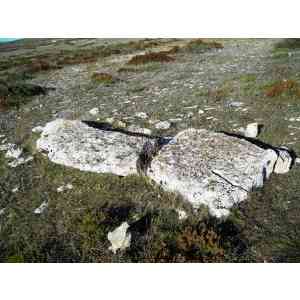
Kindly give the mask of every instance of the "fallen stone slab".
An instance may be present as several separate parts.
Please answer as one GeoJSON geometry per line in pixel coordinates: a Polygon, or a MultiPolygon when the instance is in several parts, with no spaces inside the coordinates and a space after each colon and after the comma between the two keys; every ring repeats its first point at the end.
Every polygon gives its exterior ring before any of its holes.
{"type": "Polygon", "coordinates": [[[40,137],[37,141],[37,149],[42,152],[46,152],[50,160],[55,163],[75,168],[84,171],[89,171],[99,173],[112,173],[118,175],[124,176],[132,174],[137,174],[137,169],[136,165],[139,155],[139,153],[147,139],[147,137],[120,130],[120,131],[112,129],[109,125],[95,122],[84,122],[77,120],[72,120],[56,119],[46,125],[40,137]]]}
{"type": "Polygon", "coordinates": [[[253,188],[262,186],[264,182],[270,175],[273,171],[279,155],[274,150],[270,149],[265,150],[246,140],[220,133],[213,132],[202,129],[189,129],[183,131],[178,134],[166,145],[162,147],[157,155],[152,159],[151,164],[147,171],[147,175],[156,182],[162,186],[165,190],[178,192],[196,208],[203,204],[209,207],[210,213],[218,217],[229,215],[229,210],[234,204],[246,199],[249,193],[253,188]]]}

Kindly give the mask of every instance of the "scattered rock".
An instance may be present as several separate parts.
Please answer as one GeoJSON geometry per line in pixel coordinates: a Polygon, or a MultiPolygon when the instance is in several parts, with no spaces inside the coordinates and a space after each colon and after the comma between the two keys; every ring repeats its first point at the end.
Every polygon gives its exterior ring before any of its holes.
{"type": "Polygon", "coordinates": [[[0,146],[0,151],[7,151],[5,155],[5,157],[9,159],[8,166],[14,168],[20,165],[30,161],[34,159],[33,158],[32,156],[25,156],[25,155],[22,148],[19,147],[15,144],[8,143],[0,146]]]}
{"type": "Polygon", "coordinates": [[[110,124],[113,124],[115,120],[113,117],[109,117],[108,119],[107,117],[105,121],[110,124]]]}
{"type": "Polygon", "coordinates": [[[6,151],[15,146],[14,144],[9,143],[7,144],[0,145],[0,151],[6,151]]]}
{"type": "Polygon", "coordinates": [[[129,247],[130,247],[131,237],[131,233],[127,233],[127,228],[128,230],[129,226],[127,222],[123,222],[122,224],[113,231],[108,233],[107,237],[110,242],[111,242],[111,246],[109,248],[115,255],[118,249],[123,250],[129,247]]]}
{"type": "Polygon", "coordinates": [[[143,119],[147,119],[148,117],[149,116],[145,113],[143,112],[139,112],[134,115],[137,117],[143,119]]]}
{"type": "Polygon", "coordinates": [[[244,104],[243,102],[235,101],[231,101],[227,102],[226,106],[229,107],[239,108],[240,107],[244,105],[244,104]]]}
{"type": "Polygon", "coordinates": [[[4,214],[5,210],[5,208],[1,209],[0,210],[0,216],[4,214]]]}
{"type": "Polygon", "coordinates": [[[244,134],[246,137],[255,138],[257,137],[259,132],[259,128],[258,123],[252,123],[248,124],[244,132],[244,134]]]}
{"type": "Polygon", "coordinates": [[[245,140],[229,136],[225,134],[212,132],[202,129],[189,129],[181,132],[175,136],[171,142],[163,147],[158,154],[152,160],[151,165],[147,173],[149,177],[162,186],[165,190],[178,192],[196,208],[201,204],[205,204],[209,207],[211,214],[219,217],[228,215],[230,207],[235,203],[245,200],[249,192],[255,187],[261,187],[266,179],[270,176],[278,157],[275,151],[270,149],[265,150],[245,140]]]}
{"type": "Polygon", "coordinates": [[[48,206],[48,204],[45,200],[39,207],[34,210],[35,215],[36,214],[40,214],[44,212],[48,206]]]}
{"type": "Polygon", "coordinates": [[[178,218],[179,220],[183,220],[187,219],[188,215],[187,214],[184,210],[178,209],[176,209],[177,215],[178,213],[178,218]]]}
{"type": "Polygon", "coordinates": [[[13,162],[9,162],[8,165],[13,168],[17,167],[18,166],[33,160],[33,156],[27,156],[29,157],[24,158],[26,157],[21,157],[12,161],[13,162]]]}
{"type": "Polygon", "coordinates": [[[276,149],[278,153],[278,158],[274,168],[274,173],[278,174],[282,174],[286,173],[290,170],[293,160],[293,159],[287,147],[281,147],[276,149]]]}
{"type": "Polygon", "coordinates": [[[32,128],[32,132],[35,133],[41,133],[43,131],[44,127],[40,126],[35,126],[37,127],[32,128]]]}
{"type": "Polygon", "coordinates": [[[198,114],[204,114],[206,112],[200,109],[198,110],[198,114]]]}
{"type": "Polygon", "coordinates": [[[89,171],[99,173],[111,173],[122,176],[133,174],[137,174],[136,163],[139,157],[139,153],[147,139],[146,137],[132,136],[116,131],[112,131],[97,125],[99,123],[91,123],[86,122],[58,119],[46,124],[43,132],[37,142],[37,149],[42,152],[46,152],[50,160],[55,163],[79,169],[83,171],[89,171]]]}
{"type": "Polygon", "coordinates": [[[15,144],[11,144],[11,145],[10,149],[9,147],[6,153],[5,157],[8,158],[18,159],[22,154],[23,153],[23,149],[22,149],[16,145],[15,144]]]}
{"type": "Polygon", "coordinates": [[[99,114],[99,108],[96,107],[92,109],[88,112],[92,115],[96,115],[99,114]]]}
{"type": "Polygon", "coordinates": [[[69,190],[73,189],[73,185],[69,183],[68,184],[58,187],[57,190],[58,193],[63,192],[67,190],[69,190]]]}
{"type": "Polygon", "coordinates": [[[155,124],[155,128],[161,130],[166,130],[170,128],[171,124],[167,121],[161,121],[155,124]]]}
{"type": "Polygon", "coordinates": [[[16,188],[12,189],[12,193],[15,193],[19,191],[19,187],[14,187],[16,188]]]}

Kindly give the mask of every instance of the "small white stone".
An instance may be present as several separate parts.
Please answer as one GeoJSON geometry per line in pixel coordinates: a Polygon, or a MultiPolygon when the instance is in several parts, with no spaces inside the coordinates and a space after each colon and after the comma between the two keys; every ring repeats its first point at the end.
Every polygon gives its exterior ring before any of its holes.
{"type": "Polygon", "coordinates": [[[177,215],[178,213],[178,219],[180,220],[184,220],[188,218],[186,217],[188,217],[186,212],[185,211],[180,209],[176,209],[177,215]]]}
{"type": "Polygon", "coordinates": [[[39,207],[34,210],[35,215],[36,214],[39,214],[43,213],[48,206],[48,204],[45,200],[39,207]]]}
{"type": "Polygon", "coordinates": [[[22,155],[23,151],[23,150],[15,145],[14,145],[8,149],[5,156],[7,158],[12,158],[17,159],[22,155]]]}
{"type": "Polygon", "coordinates": [[[198,114],[204,114],[206,112],[203,110],[199,109],[198,112],[198,114]]]}
{"type": "Polygon", "coordinates": [[[296,158],[295,161],[296,164],[300,164],[300,158],[296,158]]]}
{"type": "Polygon", "coordinates": [[[57,191],[58,193],[63,192],[67,190],[69,190],[73,189],[73,185],[69,183],[65,185],[63,185],[57,188],[57,191]]]}
{"type": "Polygon", "coordinates": [[[171,124],[167,121],[161,121],[155,124],[155,128],[161,130],[166,130],[170,128],[171,124]]]}
{"type": "Polygon", "coordinates": [[[149,116],[145,113],[143,112],[139,112],[134,115],[137,117],[143,119],[147,119],[148,117],[149,116]]]}
{"type": "Polygon", "coordinates": [[[0,216],[4,214],[5,210],[5,208],[1,209],[0,210],[0,216]]]}
{"type": "Polygon", "coordinates": [[[19,191],[19,187],[15,187],[12,191],[12,193],[15,193],[19,191]]]}
{"type": "Polygon", "coordinates": [[[106,118],[106,122],[110,124],[113,124],[114,122],[114,118],[112,117],[108,118],[106,118]]]}
{"type": "Polygon", "coordinates": [[[33,160],[33,156],[28,156],[27,158],[21,157],[12,161],[13,162],[8,163],[9,166],[13,168],[14,168],[20,165],[28,162],[33,160]]]}
{"type": "Polygon", "coordinates": [[[14,145],[14,144],[9,143],[7,144],[0,145],[0,151],[6,151],[15,146],[14,145]]]}
{"type": "Polygon", "coordinates": [[[192,118],[194,115],[194,113],[193,112],[189,112],[187,115],[188,118],[192,118]]]}
{"type": "Polygon", "coordinates": [[[44,127],[40,126],[39,126],[32,128],[32,132],[35,133],[39,133],[43,132],[44,127]]]}
{"type": "Polygon", "coordinates": [[[111,246],[109,248],[114,254],[116,253],[118,249],[123,250],[129,247],[130,247],[131,237],[131,233],[127,233],[127,229],[129,228],[129,224],[127,222],[123,222],[122,224],[113,231],[108,233],[107,237],[110,242],[111,242],[111,246]]]}
{"type": "Polygon", "coordinates": [[[96,107],[92,109],[88,112],[92,115],[97,115],[99,113],[99,109],[96,107]]]}
{"type": "Polygon", "coordinates": [[[254,138],[258,136],[258,123],[252,123],[248,124],[245,130],[244,135],[247,137],[254,138]]]}

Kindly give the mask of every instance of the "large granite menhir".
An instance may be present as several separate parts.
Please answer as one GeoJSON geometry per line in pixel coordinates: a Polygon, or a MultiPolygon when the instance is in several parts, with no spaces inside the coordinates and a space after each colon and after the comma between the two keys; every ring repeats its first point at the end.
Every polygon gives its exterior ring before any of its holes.
{"type": "MultiPolygon", "coordinates": [[[[287,150],[283,148],[279,150],[273,147],[269,149],[264,149],[245,139],[222,133],[213,132],[203,129],[188,129],[179,133],[163,145],[149,152],[153,157],[147,157],[147,163],[143,169],[145,174],[168,191],[178,192],[196,208],[203,204],[209,207],[210,213],[218,217],[227,216],[231,207],[235,204],[246,199],[250,191],[256,187],[261,187],[272,172],[279,173],[286,173],[291,166],[292,160],[287,150]]],[[[102,173],[111,173],[123,176],[139,173],[137,167],[141,158],[146,153],[141,154],[145,144],[156,147],[158,143],[153,143],[153,138],[137,134],[133,135],[125,131],[103,130],[92,127],[83,122],[58,119],[47,124],[37,142],[37,147],[39,151],[47,152],[48,157],[53,162],[86,171],[102,173]]]]}

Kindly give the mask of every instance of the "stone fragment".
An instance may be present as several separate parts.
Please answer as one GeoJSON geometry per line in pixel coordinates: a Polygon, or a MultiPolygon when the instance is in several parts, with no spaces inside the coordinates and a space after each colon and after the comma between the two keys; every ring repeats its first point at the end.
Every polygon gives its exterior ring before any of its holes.
{"type": "Polygon", "coordinates": [[[259,131],[259,127],[258,123],[251,123],[249,124],[248,124],[244,132],[245,137],[256,138],[258,135],[259,131]]]}
{"type": "Polygon", "coordinates": [[[123,222],[122,224],[113,231],[108,233],[107,237],[110,242],[111,242],[111,246],[109,248],[115,255],[118,249],[123,250],[129,247],[130,247],[131,237],[131,233],[129,232],[127,233],[129,226],[127,222],[123,222]]]}
{"type": "Polygon", "coordinates": [[[287,147],[281,147],[276,149],[278,154],[278,158],[275,165],[274,169],[274,173],[278,174],[282,174],[286,173],[290,170],[293,160],[293,159],[287,147]]]}
{"type": "Polygon", "coordinates": [[[96,107],[92,109],[89,111],[90,114],[94,116],[95,115],[99,114],[99,108],[96,107]]]}
{"type": "Polygon", "coordinates": [[[139,112],[134,115],[137,117],[143,119],[147,119],[148,117],[149,116],[145,113],[143,112],[139,112]]]}
{"type": "Polygon", "coordinates": [[[166,121],[161,121],[155,124],[155,128],[161,130],[165,130],[169,129],[171,125],[170,122],[166,121]]]}
{"type": "Polygon", "coordinates": [[[40,214],[44,212],[48,206],[48,204],[45,200],[39,207],[34,210],[35,215],[36,214],[40,214]]]}

